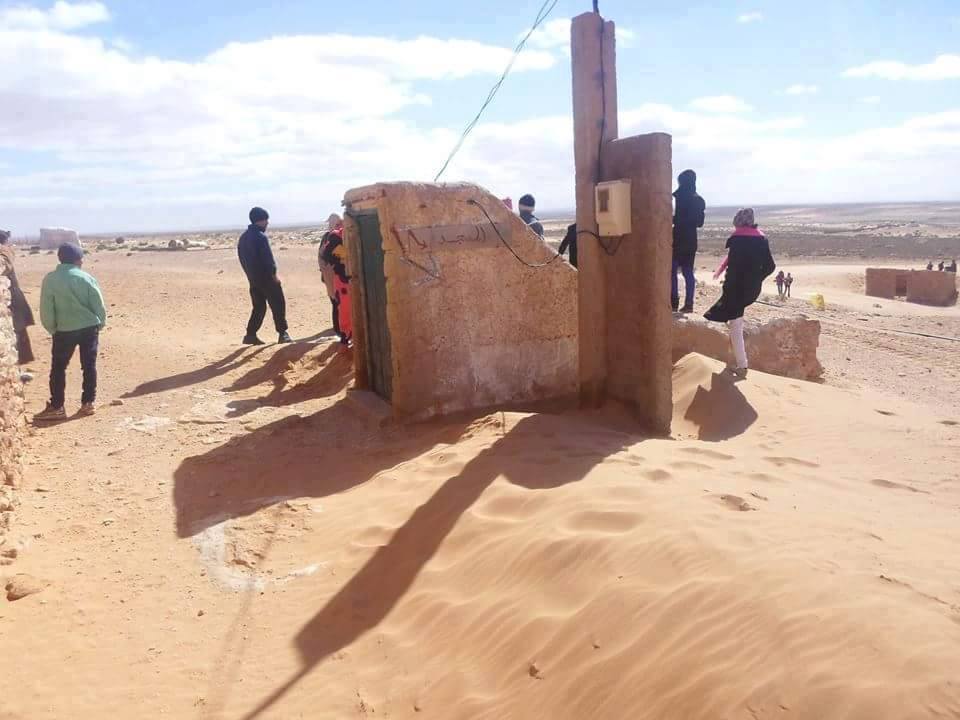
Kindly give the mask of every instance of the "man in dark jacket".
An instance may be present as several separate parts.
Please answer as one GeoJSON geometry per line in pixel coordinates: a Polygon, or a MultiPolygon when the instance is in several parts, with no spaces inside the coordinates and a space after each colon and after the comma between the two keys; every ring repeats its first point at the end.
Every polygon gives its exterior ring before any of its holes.
{"type": "Polygon", "coordinates": [[[534,215],[535,205],[535,200],[533,196],[529,194],[525,194],[519,200],[519,216],[537,235],[543,238],[544,234],[544,229],[538,218],[534,215]]]}
{"type": "Polygon", "coordinates": [[[577,225],[575,223],[568,226],[566,233],[558,249],[558,254],[562,255],[568,252],[570,264],[574,267],[578,267],[577,225]]]}
{"type": "Polygon", "coordinates": [[[675,212],[673,222],[673,247],[671,301],[673,310],[677,311],[679,307],[679,295],[678,270],[683,272],[685,284],[685,302],[680,311],[686,313],[693,312],[694,293],[696,284],[694,273],[695,259],[698,247],[698,229],[704,225],[705,217],[705,202],[696,192],[696,173],[689,169],[682,172],[678,177],[678,188],[673,194],[675,198],[675,212]]]}
{"type": "Polygon", "coordinates": [[[238,256],[249,283],[251,301],[253,306],[243,343],[250,345],[261,345],[265,343],[256,336],[266,315],[267,303],[270,307],[278,336],[278,343],[291,343],[285,313],[285,299],[281,284],[277,274],[277,267],[265,232],[269,222],[269,215],[266,210],[255,206],[249,213],[250,225],[240,238],[238,245],[238,256]]]}

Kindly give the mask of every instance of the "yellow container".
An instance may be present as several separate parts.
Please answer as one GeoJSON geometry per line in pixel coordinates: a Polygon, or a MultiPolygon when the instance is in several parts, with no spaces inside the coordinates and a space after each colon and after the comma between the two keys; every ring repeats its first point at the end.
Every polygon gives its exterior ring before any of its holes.
{"type": "Polygon", "coordinates": [[[825,300],[822,294],[813,294],[810,299],[811,304],[814,309],[821,311],[825,310],[826,306],[825,300]]]}

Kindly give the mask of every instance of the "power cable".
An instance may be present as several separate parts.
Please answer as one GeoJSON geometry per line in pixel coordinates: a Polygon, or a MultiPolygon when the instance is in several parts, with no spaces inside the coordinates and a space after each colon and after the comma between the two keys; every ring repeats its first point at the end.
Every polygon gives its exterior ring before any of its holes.
{"type": "Polygon", "coordinates": [[[483,206],[476,199],[469,199],[465,201],[467,204],[474,205],[479,208],[493,228],[502,243],[521,264],[532,269],[538,269],[546,267],[555,262],[562,257],[559,252],[546,262],[540,263],[531,263],[522,258],[506,240],[503,236],[496,224],[483,206]]]}
{"type": "Polygon", "coordinates": [[[435,177],[434,182],[438,181],[461,148],[470,132],[475,128],[485,110],[491,103],[508,76],[516,60],[529,38],[546,19],[557,5],[560,0],[544,0],[532,26],[517,45],[506,67],[498,80],[491,89],[476,115],[466,127],[458,141],[448,156],[442,167],[435,177]]]}

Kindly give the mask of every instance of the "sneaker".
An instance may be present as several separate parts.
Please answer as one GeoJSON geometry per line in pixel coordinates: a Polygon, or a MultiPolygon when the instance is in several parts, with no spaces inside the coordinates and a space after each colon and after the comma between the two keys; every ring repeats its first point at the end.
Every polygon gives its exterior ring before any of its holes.
{"type": "Polygon", "coordinates": [[[49,422],[62,420],[66,420],[66,414],[63,407],[55,408],[48,404],[44,410],[33,417],[35,422],[49,422]]]}
{"type": "Polygon", "coordinates": [[[690,314],[694,312],[694,309],[692,305],[685,305],[678,311],[682,314],[690,314]]]}
{"type": "Polygon", "coordinates": [[[293,342],[289,334],[285,330],[285,332],[279,334],[278,344],[284,344],[293,342]]]}
{"type": "Polygon", "coordinates": [[[255,335],[246,335],[243,339],[242,344],[247,345],[261,345],[266,344],[255,335]]]}
{"type": "Polygon", "coordinates": [[[21,383],[26,384],[30,382],[34,379],[34,375],[28,371],[20,372],[20,379],[21,383]]]}
{"type": "Polygon", "coordinates": [[[96,407],[94,402],[89,402],[87,403],[83,403],[78,413],[79,416],[90,416],[94,415],[96,411],[96,407]]]}

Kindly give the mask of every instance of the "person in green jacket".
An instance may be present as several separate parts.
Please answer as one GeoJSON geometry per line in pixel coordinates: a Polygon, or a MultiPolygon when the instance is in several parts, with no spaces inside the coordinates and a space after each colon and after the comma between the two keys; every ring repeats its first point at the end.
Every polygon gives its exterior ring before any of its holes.
{"type": "Polygon", "coordinates": [[[99,333],[106,323],[106,312],[103,297],[97,281],[81,269],[84,251],[79,247],[68,243],[60,246],[58,251],[59,267],[45,277],[42,284],[40,313],[42,325],[53,336],[50,378],[50,399],[45,410],[34,417],[35,421],[54,421],[66,418],[65,408],[66,372],[75,350],[79,349],[83,377],[80,416],[94,415],[97,385],[97,361],[99,333]]]}

